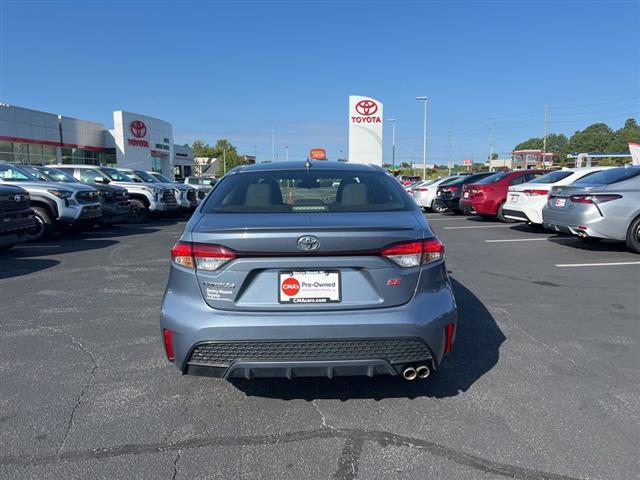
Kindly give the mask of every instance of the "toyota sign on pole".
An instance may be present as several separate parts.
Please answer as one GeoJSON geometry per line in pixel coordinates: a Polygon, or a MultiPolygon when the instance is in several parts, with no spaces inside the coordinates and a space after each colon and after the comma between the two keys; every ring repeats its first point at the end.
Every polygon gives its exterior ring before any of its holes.
{"type": "Polygon", "coordinates": [[[352,163],[364,163],[382,165],[382,145],[383,123],[383,104],[379,101],[370,97],[358,96],[349,96],[349,154],[348,161],[352,163]]]}

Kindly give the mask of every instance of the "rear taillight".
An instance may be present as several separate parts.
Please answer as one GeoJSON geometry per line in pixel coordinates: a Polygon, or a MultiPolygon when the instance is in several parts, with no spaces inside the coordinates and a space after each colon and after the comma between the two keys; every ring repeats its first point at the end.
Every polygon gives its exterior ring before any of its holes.
{"type": "Polygon", "coordinates": [[[535,196],[546,195],[550,192],[549,191],[542,189],[526,189],[528,190],[523,190],[522,193],[528,196],[535,196]]]}
{"type": "Polygon", "coordinates": [[[576,203],[590,204],[597,203],[606,203],[606,202],[622,198],[622,195],[608,194],[600,194],[596,195],[575,195],[570,197],[571,202],[576,203]]]}
{"type": "Polygon", "coordinates": [[[424,187],[420,187],[416,189],[414,189],[421,192],[425,192],[429,190],[429,189],[424,187]]]}
{"type": "Polygon", "coordinates": [[[452,350],[454,338],[455,330],[455,324],[449,324],[444,327],[445,333],[445,340],[444,353],[447,354],[451,352],[452,350]]]}
{"type": "Polygon", "coordinates": [[[442,192],[443,191],[447,191],[452,192],[459,190],[459,187],[451,186],[453,187],[441,187],[442,192]]]}
{"type": "Polygon", "coordinates": [[[167,329],[163,329],[163,337],[166,355],[169,361],[174,361],[173,335],[173,331],[167,329]]]}
{"type": "Polygon", "coordinates": [[[171,251],[171,257],[173,262],[178,265],[189,268],[210,271],[216,270],[229,261],[237,257],[235,252],[223,246],[180,241],[175,244],[171,251]]]}
{"type": "Polygon", "coordinates": [[[404,268],[416,267],[422,264],[427,264],[444,258],[444,246],[438,239],[434,238],[433,239],[416,241],[405,242],[389,246],[382,251],[381,255],[391,260],[395,263],[404,268]]]}

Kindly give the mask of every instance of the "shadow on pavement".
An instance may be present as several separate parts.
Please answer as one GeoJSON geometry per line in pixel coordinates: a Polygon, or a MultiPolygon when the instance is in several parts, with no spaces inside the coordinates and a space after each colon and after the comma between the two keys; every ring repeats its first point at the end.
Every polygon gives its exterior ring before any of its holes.
{"type": "Polygon", "coordinates": [[[54,257],[61,254],[105,248],[120,242],[116,240],[104,240],[100,239],[92,240],[86,239],[79,235],[73,237],[61,236],[47,242],[27,243],[22,243],[5,252],[0,252],[0,280],[30,274],[58,265],[61,261],[51,258],[33,258],[37,257],[54,257]]]}
{"type": "Polygon", "coordinates": [[[233,384],[248,396],[258,396],[288,400],[295,399],[335,399],[344,400],[362,398],[368,398],[378,400],[386,398],[408,398],[427,397],[440,398],[456,396],[460,392],[466,391],[481,377],[497,364],[499,357],[499,348],[506,339],[490,313],[474,294],[457,281],[452,279],[453,286],[459,310],[458,326],[453,353],[446,357],[437,371],[425,380],[406,381],[398,376],[358,377],[340,377],[332,379],[319,378],[277,379],[234,380],[233,384]]]}

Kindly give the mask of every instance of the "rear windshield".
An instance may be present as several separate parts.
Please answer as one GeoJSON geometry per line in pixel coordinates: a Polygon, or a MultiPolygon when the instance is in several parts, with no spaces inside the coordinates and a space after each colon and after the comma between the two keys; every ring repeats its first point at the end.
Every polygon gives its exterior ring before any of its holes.
{"type": "Polygon", "coordinates": [[[453,185],[465,183],[478,183],[474,180],[479,180],[488,176],[492,176],[493,174],[477,174],[473,175],[467,175],[469,176],[464,175],[456,178],[450,182],[445,183],[448,185],[453,185]]]}
{"type": "Polygon", "coordinates": [[[573,175],[574,171],[567,171],[557,170],[559,171],[554,171],[543,175],[528,182],[529,183],[552,184],[557,182],[572,175],[573,175]]]}
{"type": "Polygon", "coordinates": [[[571,185],[582,185],[605,184],[611,184],[626,180],[640,175],[640,168],[635,167],[629,168],[620,167],[622,168],[616,168],[604,170],[581,178],[571,185]]]}
{"type": "Polygon", "coordinates": [[[489,184],[500,180],[504,178],[508,175],[508,172],[500,172],[489,176],[485,177],[478,181],[473,183],[481,185],[484,184],[489,184]]]}
{"type": "Polygon", "coordinates": [[[288,171],[254,171],[240,173],[228,176],[221,180],[211,194],[204,208],[205,213],[282,213],[365,212],[382,212],[411,210],[415,207],[401,186],[391,176],[378,172],[317,170],[319,171],[292,170],[288,171]]]}

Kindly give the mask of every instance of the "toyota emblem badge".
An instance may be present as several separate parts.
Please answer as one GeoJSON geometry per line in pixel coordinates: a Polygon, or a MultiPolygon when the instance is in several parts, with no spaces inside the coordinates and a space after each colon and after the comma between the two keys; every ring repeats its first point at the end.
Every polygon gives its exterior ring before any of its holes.
{"type": "Polygon", "coordinates": [[[318,250],[320,246],[320,242],[318,238],[314,236],[303,236],[298,239],[297,244],[299,250],[304,251],[313,251],[318,250]]]}

